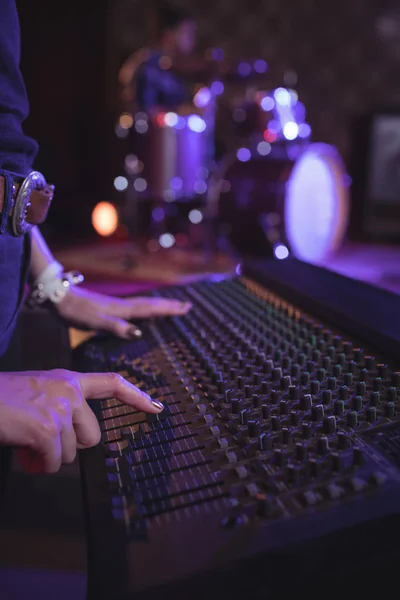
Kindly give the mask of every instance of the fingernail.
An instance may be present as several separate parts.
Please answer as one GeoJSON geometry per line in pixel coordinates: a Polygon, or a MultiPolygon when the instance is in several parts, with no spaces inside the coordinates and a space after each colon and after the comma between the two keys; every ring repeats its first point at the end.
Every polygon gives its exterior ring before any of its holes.
{"type": "Polygon", "coordinates": [[[192,308],[192,304],[188,302],[187,302],[183,304],[183,309],[188,310],[190,310],[192,308]]]}
{"type": "Polygon", "coordinates": [[[164,410],[164,407],[162,403],[156,400],[152,400],[152,403],[153,405],[156,409],[161,411],[164,410]]]}
{"type": "Polygon", "coordinates": [[[134,328],[130,328],[127,333],[130,338],[141,338],[142,336],[142,332],[136,327],[132,327],[134,328]]]}

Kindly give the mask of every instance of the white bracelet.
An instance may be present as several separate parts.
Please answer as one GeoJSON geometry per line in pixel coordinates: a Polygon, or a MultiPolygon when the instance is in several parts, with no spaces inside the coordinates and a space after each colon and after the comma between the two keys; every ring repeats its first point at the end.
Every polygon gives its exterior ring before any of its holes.
{"type": "Polygon", "coordinates": [[[29,303],[31,306],[43,304],[47,301],[54,303],[60,303],[65,297],[72,286],[78,285],[84,281],[83,275],[75,270],[64,274],[62,265],[55,261],[45,268],[45,269],[35,281],[34,286],[29,299],[29,303]]]}
{"type": "Polygon", "coordinates": [[[43,284],[45,286],[61,276],[60,275],[63,273],[63,266],[55,260],[46,266],[46,267],[40,274],[34,282],[32,286],[37,287],[39,284],[43,284]]]}

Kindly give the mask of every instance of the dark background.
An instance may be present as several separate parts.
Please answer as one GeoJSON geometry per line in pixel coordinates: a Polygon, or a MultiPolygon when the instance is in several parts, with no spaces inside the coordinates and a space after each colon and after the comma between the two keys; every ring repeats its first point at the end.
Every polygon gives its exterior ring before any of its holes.
{"type": "MultiPolygon", "coordinates": [[[[112,199],[112,181],[119,173],[113,129],[117,112],[117,69],[126,54],[146,43],[145,11],[148,6],[139,0],[112,0],[55,2],[50,0],[17,0],[21,23],[22,41],[22,67],[31,103],[31,115],[26,124],[26,131],[40,141],[41,151],[36,165],[57,185],[57,198],[50,215],[50,226],[78,235],[90,218],[90,212],[96,201],[112,199]]],[[[271,85],[280,85],[287,70],[292,69],[299,75],[297,88],[301,100],[305,103],[316,141],[324,141],[336,145],[346,160],[351,148],[350,126],[355,117],[375,107],[400,104],[400,21],[398,15],[390,12],[395,2],[370,0],[301,0],[201,0],[179,0],[174,4],[192,9],[199,22],[200,47],[221,46],[230,56],[248,58],[260,56],[268,60],[271,85]]]]}

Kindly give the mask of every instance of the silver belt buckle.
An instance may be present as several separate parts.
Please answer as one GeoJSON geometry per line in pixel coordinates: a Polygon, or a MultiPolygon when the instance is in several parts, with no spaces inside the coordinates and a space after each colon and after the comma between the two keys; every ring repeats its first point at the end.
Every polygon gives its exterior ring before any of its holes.
{"type": "Polygon", "coordinates": [[[27,176],[22,183],[19,189],[15,200],[12,221],[13,233],[17,236],[26,234],[34,225],[27,222],[26,219],[28,209],[31,203],[30,202],[31,193],[36,190],[43,190],[46,186],[46,181],[43,175],[37,171],[32,171],[27,176]]]}

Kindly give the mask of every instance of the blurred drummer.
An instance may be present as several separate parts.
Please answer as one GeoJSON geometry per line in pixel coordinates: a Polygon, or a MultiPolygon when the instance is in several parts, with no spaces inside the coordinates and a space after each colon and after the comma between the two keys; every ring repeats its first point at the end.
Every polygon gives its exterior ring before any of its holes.
{"type": "Polygon", "coordinates": [[[196,42],[196,24],[192,16],[188,13],[163,5],[157,12],[155,23],[156,42],[147,48],[142,49],[130,56],[123,65],[119,73],[119,81],[123,89],[123,97],[124,101],[134,102],[136,109],[149,113],[175,109],[191,102],[190,86],[184,72],[179,70],[177,65],[183,62],[193,52],[196,42]]]}

